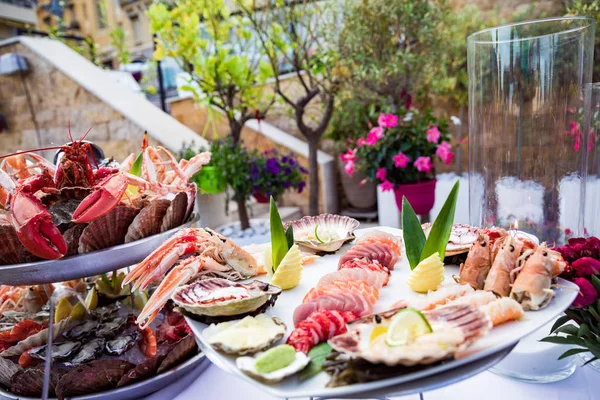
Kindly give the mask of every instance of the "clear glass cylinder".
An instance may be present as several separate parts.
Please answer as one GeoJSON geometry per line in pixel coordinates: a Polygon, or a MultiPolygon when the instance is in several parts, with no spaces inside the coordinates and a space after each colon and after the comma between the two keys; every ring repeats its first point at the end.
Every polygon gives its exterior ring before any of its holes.
{"type": "Polygon", "coordinates": [[[588,177],[586,185],[586,197],[585,206],[586,208],[584,220],[584,236],[595,236],[600,237],[600,215],[597,208],[600,203],[600,82],[590,84],[591,100],[589,111],[590,125],[589,135],[587,144],[588,148],[588,177]]]}
{"type": "Polygon", "coordinates": [[[590,97],[584,87],[591,83],[595,32],[595,20],[583,17],[573,17],[529,21],[483,30],[468,37],[469,107],[469,180],[470,220],[473,225],[512,227],[534,234],[542,241],[560,244],[570,235],[583,233],[583,224],[588,132],[589,122],[584,111],[590,97]]]}

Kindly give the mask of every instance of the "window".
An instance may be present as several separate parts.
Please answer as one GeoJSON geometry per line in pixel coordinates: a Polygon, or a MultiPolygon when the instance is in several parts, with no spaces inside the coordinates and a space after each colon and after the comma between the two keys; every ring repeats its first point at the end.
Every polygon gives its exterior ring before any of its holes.
{"type": "Polygon", "coordinates": [[[134,42],[138,43],[142,41],[141,34],[141,29],[139,17],[138,15],[134,15],[130,17],[130,19],[132,26],[134,42]]]}
{"type": "Polygon", "coordinates": [[[97,27],[99,29],[103,29],[107,27],[106,14],[106,12],[104,0],[95,0],[96,11],[97,27]]]}

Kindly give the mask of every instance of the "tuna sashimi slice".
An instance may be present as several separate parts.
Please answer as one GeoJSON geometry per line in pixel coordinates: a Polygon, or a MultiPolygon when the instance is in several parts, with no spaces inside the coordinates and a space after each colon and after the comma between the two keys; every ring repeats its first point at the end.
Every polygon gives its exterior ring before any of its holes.
{"type": "Polygon", "coordinates": [[[341,257],[338,265],[342,265],[346,262],[355,259],[366,259],[372,261],[377,261],[389,269],[392,270],[400,258],[400,254],[396,251],[397,245],[392,246],[391,244],[380,240],[376,241],[372,240],[367,240],[355,245],[345,254],[341,257]]]}
{"type": "Polygon", "coordinates": [[[320,309],[325,309],[341,311],[350,311],[360,317],[372,314],[373,310],[373,306],[362,294],[342,292],[341,293],[324,295],[317,297],[313,300],[298,306],[294,312],[293,320],[295,325],[297,325],[308,317],[311,313],[320,309]]]}
{"type": "Polygon", "coordinates": [[[306,353],[315,345],[334,336],[346,332],[346,323],[354,320],[358,317],[352,312],[342,312],[335,310],[320,309],[313,312],[304,320],[299,323],[287,339],[286,343],[293,346],[296,350],[306,353]]]}

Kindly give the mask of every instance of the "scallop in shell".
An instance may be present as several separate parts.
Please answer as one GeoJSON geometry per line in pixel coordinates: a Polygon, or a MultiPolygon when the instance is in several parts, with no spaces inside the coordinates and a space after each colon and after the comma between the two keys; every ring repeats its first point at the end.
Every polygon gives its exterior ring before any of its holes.
{"type": "Polygon", "coordinates": [[[328,341],[332,348],[353,358],[363,359],[374,364],[384,364],[388,366],[409,366],[429,364],[453,357],[457,351],[464,347],[477,338],[486,334],[491,328],[491,322],[489,318],[475,307],[464,305],[451,305],[423,312],[433,332],[419,336],[411,342],[400,346],[389,346],[386,342],[386,334],[376,334],[385,330],[399,309],[392,310],[381,314],[364,317],[349,323],[347,332],[334,337],[328,341]]]}
{"type": "Polygon", "coordinates": [[[159,198],[151,201],[145,206],[133,220],[129,227],[125,236],[125,243],[129,243],[150,236],[160,233],[163,220],[171,203],[169,200],[159,198]]]}
{"type": "Polygon", "coordinates": [[[178,306],[191,317],[205,323],[219,322],[242,318],[247,315],[256,315],[262,313],[270,306],[274,304],[282,289],[276,286],[256,280],[246,283],[238,283],[219,278],[211,278],[192,283],[178,288],[171,297],[174,302],[178,306]]]}
{"type": "Polygon", "coordinates": [[[94,220],[88,224],[81,235],[79,242],[79,253],[85,253],[110,247],[124,243],[128,229],[133,222],[139,210],[130,206],[122,205],[118,205],[107,214],[94,220]]]}
{"type": "Polygon", "coordinates": [[[183,224],[184,222],[187,211],[188,201],[187,194],[183,192],[178,192],[172,200],[163,218],[160,231],[162,232],[170,230],[179,226],[183,224]]]}
{"type": "Polygon", "coordinates": [[[218,350],[228,354],[235,354],[240,355],[253,354],[263,350],[280,340],[285,334],[287,329],[285,324],[279,318],[267,316],[263,314],[260,314],[255,317],[249,316],[237,321],[224,322],[211,325],[203,331],[203,335],[211,346],[218,350]]]}
{"type": "Polygon", "coordinates": [[[333,253],[340,249],[344,243],[354,240],[355,237],[354,232],[360,223],[355,219],[345,216],[330,214],[322,214],[317,216],[306,216],[298,220],[286,223],[285,229],[292,225],[293,229],[295,242],[300,245],[322,252],[333,253]]]}
{"type": "Polygon", "coordinates": [[[302,352],[296,352],[296,358],[287,366],[271,372],[265,373],[258,372],[256,369],[256,361],[259,355],[252,357],[240,357],[236,359],[236,366],[245,373],[255,378],[268,383],[275,383],[302,370],[307,366],[311,359],[311,358],[302,352]]]}

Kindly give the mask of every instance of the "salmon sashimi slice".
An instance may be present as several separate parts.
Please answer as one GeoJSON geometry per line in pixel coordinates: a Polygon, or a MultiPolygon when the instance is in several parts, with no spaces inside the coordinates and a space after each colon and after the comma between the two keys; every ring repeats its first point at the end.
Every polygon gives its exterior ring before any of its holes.
{"type": "MultiPolygon", "coordinates": [[[[368,271],[377,277],[376,286],[380,287],[385,286],[388,284],[390,276],[390,270],[382,265],[377,261],[370,261],[366,259],[354,259],[345,262],[338,267],[338,272],[349,269],[367,270],[368,271]]],[[[371,284],[371,279],[363,279],[370,282],[371,284]]]]}
{"type": "Polygon", "coordinates": [[[342,292],[349,292],[361,294],[372,304],[376,303],[379,297],[379,291],[377,287],[369,286],[368,282],[364,280],[345,280],[343,281],[333,281],[329,284],[311,289],[303,299],[303,303],[309,302],[322,295],[329,294],[334,294],[342,292]]]}
{"type": "Polygon", "coordinates": [[[324,275],[319,281],[317,287],[326,285],[337,280],[366,280],[370,286],[375,286],[380,288],[388,283],[390,275],[382,271],[376,271],[360,268],[347,268],[324,275]]]}

